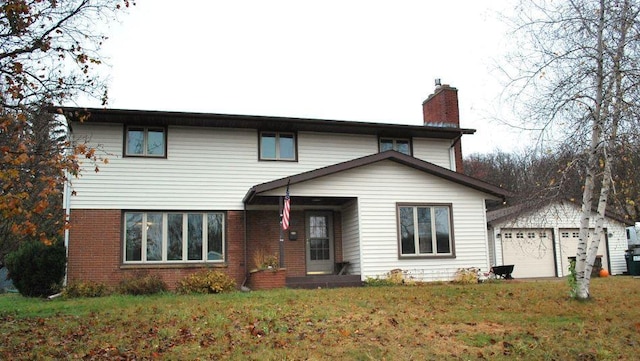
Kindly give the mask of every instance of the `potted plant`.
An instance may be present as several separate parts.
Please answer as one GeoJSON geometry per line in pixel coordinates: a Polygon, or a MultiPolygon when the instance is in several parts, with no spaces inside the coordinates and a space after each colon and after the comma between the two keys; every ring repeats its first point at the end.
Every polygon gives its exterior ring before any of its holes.
{"type": "Polygon", "coordinates": [[[249,276],[249,287],[256,290],[278,288],[284,287],[286,283],[286,269],[279,267],[279,259],[277,254],[271,253],[263,248],[257,248],[253,254],[253,261],[256,268],[252,269],[249,276]]]}

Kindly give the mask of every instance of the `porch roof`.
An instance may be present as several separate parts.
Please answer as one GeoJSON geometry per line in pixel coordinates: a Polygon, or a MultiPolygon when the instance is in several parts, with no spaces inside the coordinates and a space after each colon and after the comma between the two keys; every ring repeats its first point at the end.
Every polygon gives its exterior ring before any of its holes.
{"type": "Polygon", "coordinates": [[[287,186],[287,184],[295,184],[367,165],[386,160],[393,161],[404,165],[483,192],[497,197],[503,199],[512,195],[509,191],[477,179],[436,165],[393,150],[389,150],[329,166],[309,171],[253,186],[247,193],[243,199],[244,204],[260,204],[256,197],[261,193],[270,191],[287,186]]]}

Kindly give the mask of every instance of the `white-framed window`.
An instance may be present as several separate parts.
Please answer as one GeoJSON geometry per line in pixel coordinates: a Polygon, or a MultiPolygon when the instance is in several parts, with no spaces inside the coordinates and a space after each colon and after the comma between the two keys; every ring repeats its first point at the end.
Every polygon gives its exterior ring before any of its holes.
{"type": "Polygon", "coordinates": [[[124,212],[124,246],[123,259],[124,263],[152,263],[175,262],[225,262],[225,244],[224,240],[225,230],[224,213],[218,212],[190,212],[186,213],[178,212],[124,212]]]}
{"type": "Polygon", "coordinates": [[[504,235],[504,238],[508,239],[512,239],[512,233],[509,232],[507,233],[502,234],[504,235]]]}
{"type": "Polygon", "coordinates": [[[260,133],[259,147],[260,149],[260,160],[282,160],[295,161],[297,158],[297,154],[296,137],[295,133],[279,132],[273,132],[265,131],[260,133]]]}
{"type": "Polygon", "coordinates": [[[452,218],[451,205],[447,204],[429,204],[421,205],[398,204],[397,208],[398,216],[399,255],[402,257],[425,256],[443,256],[454,257],[454,239],[452,229],[452,218]]]}
{"type": "Polygon", "coordinates": [[[410,139],[388,138],[379,138],[379,151],[382,152],[389,150],[395,150],[399,152],[404,154],[411,155],[411,144],[410,139]]]}
{"type": "Polygon", "coordinates": [[[516,238],[519,239],[524,239],[524,233],[522,232],[517,232],[516,234],[516,238]]]}
{"type": "Polygon", "coordinates": [[[527,238],[535,238],[536,236],[534,232],[528,232],[527,234],[527,238]]]}
{"type": "Polygon", "coordinates": [[[125,148],[124,152],[125,156],[156,157],[166,157],[166,129],[161,127],[149,127],[127,126],[125,132],[125,148]]]}
{"type": "Polygon", "coordinates": [[[561,238],[569,238],[569,232],[561,232],[561,238]]]}
{"type": "Polygon", "coordinates": [[[539,237],[542,238],[547,238],[547,233],[545,232],[540,232],[539,237]]]}

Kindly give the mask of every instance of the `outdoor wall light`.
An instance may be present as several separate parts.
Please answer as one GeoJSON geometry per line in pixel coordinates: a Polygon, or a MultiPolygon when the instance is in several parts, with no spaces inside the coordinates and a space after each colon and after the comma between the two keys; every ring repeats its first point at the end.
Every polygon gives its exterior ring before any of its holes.
{"type": "Polygon", "coordinates": [[[297,232],[295,231],[290,231],[289,234],[289,239],[290,241],[294,241],[297,240],[297,232]]]}

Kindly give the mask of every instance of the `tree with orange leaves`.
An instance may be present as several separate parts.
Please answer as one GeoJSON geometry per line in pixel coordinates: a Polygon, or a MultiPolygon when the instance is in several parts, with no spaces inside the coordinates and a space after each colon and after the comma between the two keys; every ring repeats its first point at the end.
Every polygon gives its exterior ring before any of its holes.
{"type": "Polygon", "coordinates": [[[129,0],[40,0],[36,1],[7,0],[0,2],[0,266],[7,253],[17,248],[20,242],[29,239],[51,244],[60,238],[66,224],[62,204],[63,183],[69,178],[79,175],[79,159],[99,161],[96,150],[83,144],[72,144],[67,140],[65,120],[48,112],[53,104],[71,103],[80,94],[98,98],[105,104],[107,99],[105,86],[97,71],[101,65],[100,48],[105,39],[106,24],[116,18],[118,12],[135,4],[129,0]]]}

